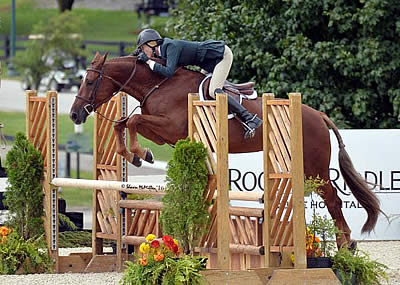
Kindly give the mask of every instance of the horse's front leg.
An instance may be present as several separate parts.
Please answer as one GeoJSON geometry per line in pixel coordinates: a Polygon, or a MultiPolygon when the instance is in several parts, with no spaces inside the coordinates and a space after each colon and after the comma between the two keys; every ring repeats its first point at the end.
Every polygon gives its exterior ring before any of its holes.
{"type": "Polygon", "coordinates": [[[114,131],[116,138],[116,151],[119,155],[123,156],[126,160],[138,167],[142,166],[141,165],[141,162],[139,157],[133,153],[129,152],[126,147],[124,139],[123,131],[125,130],[126,126],[127,119],[115,123],[114,127],[114,131]]]}
{"type": "Polygon", "coordinates": [[[160,136],[163,134],[178,133],[179,131],[173,128],[177,127],[167,118],[158,116],[150,115],[142,115],[136,114],[129,119],[127,123],[127,127],[129,132],[130,140],[130,151],[138,155],[142,159],[150,163],[154,163],[154,158],[152,153],[150,149],[141,147],[138,141],[137,134],[138,132],[145,137],[150,140],[160,145],[161,145],[167,142],[160,136]]]}

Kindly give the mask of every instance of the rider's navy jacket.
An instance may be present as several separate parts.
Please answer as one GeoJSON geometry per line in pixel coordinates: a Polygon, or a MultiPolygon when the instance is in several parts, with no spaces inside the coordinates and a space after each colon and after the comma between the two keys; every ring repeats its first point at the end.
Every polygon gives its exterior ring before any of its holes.
{"type": "Polygon", "coordinates": [[[159,73],[167,77],[171,77],[179,66],[196,65],[209,72],[212,72],[217,64],[222,60],[225,48],[225,43],[222,41],[209,40],[202,42],[196,42],[181,40],[176,40],[165,38],[160,47],[162,58],[166,59],[167,62],[166,67],[156,62],[154,66],[154,71],[159,73]]]}

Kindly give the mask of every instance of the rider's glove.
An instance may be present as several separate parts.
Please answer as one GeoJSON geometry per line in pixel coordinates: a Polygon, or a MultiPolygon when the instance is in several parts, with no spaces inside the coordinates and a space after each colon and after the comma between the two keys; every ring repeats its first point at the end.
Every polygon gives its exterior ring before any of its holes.
{"type": "Polygon", "coordinates": [[[147,55],[143,52],[142,52],[138,55],[137,59],[139,62],[146,63],[149,59],[147,55]]]}

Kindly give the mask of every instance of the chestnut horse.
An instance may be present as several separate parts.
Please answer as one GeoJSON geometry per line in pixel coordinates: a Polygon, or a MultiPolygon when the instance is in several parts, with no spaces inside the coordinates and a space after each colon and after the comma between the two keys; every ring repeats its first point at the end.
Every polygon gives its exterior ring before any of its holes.
{"type": "MultiPolygon", "coordinates": [[[[188,94],[197,92],[199,84],[204,77],[201,73],[181,68],[169,79],[151,71],[147,64],[138,63],[135,56],[120,57],[106,61],[107,54],[101,56],[97,53],[93,59],[70,111],[70,117],[75,124],[80,124],[85,122],[88,115],[102,104],[111,99],[113,95],[120,91],[126,92],[140,102],[141,114],[135,114],[115,124],[114,129],[117,139],[117,152],[135,165],[140,166],[140,158],[153,163],[153,156],[150,150],[141,148],[137,139],[137,133],[158,144],[175,144],[179,139],[186,138],[188,134],[188,112],[187,108],[188,100],[188,94]],[[123,128],[128,128],[130,139],[129,152],[125,146],[122,134],[123,128]]],[[[343,245],[354,246],[353,242],[350,237],[351,232],[344,218],[341,207],[342,202],[331,182],[329,176],[329,168],[331,153],[330,137],[327,125],[333,129],[339,144],[339,163],[341,172],[346,183],[356,198],[366,211],[368,216],[361,232],[371,232],[375,226],[380,211],[378,199],[355,169],[344,148],[344,144],[336,126],[325,114],[303,104],[302,111],[304,158],[304,172],[306,177],[315,177],[319,175],[326,183],[322,188],[322,196],[332,217],[342,234],[337,236],[337,243],[339,247],[343,245]]],[[[245,141],[243,137],[243,128],[237,120],[229,120],[229,153],[253,152],[262,150],[262,128],[258,128],[254,138],[245,141]]],[[[244,106],[251,112],[262,116],[261,96],[256,100],[245,100],[244,106]]]]}

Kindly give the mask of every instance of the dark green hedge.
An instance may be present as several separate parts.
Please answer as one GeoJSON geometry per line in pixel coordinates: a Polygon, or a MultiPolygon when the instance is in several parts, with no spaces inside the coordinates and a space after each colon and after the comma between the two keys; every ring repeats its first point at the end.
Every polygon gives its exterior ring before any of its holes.
{"type": "Polygon", "coordinates": [[[339,1],[329,0],[278,1],[267,1],[203,0],[195,1],[181,0],[175,12],[176,16],[169,25],[168,33],[177,37],[193,40],[224,39],[234,52],[234,62],[230,77],[239,81],[255,80],[260,92],[272,92],[281,97],[285,97],[290,92],[302,92],[303,102],[319,110],[327,113],[340,127],[363,128],[396,128],[400,126],[398,121],[400,97],[400,0],[390,0],[339,1]]]}

